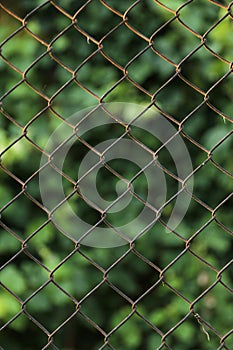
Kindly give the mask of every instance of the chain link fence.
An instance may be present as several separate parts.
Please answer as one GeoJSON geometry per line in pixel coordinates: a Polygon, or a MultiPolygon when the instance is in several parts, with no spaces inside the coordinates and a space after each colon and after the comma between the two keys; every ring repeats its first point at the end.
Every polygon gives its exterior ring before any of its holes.
{"type": "Polygon", "coordinates": [[[117,350],[134,349],[233,349],[232,318],[232,169],[232,23],[232,2],[199,0],[142,0],[121,2],[110,0],[70,1],[24,1],[0,1],[0,68],[1,72],[0,163],[1,174],[0,223],[0,348],[5,350],[16,349],[113,349],[117,350]],[[174,136],[182,139],[192,160],[192,169],[186,169],[183,179],[178,173],[169,143],[173,146],[174,136]],[[147,196],[151,190],[144,173],[151,165],[156,167],[158,176],[162,175],[157,190],[166,182],[166,199],[148,205],[147,196]],[[143,119],[147,110],[152,110],[165,123],[165,141],[138,127],[137,121],[143,119]],[[52,201],[50,209],[41,194],[39,184],[47,181],[45,169],[51,166],[63,185],[64,196],[55,203],[52,196],[57,184],[51,177],[45,190],[47,198],[52,201]],[[188,201],[187,214],[174,228],[169,220],[177,199],[184,192],[183,202],[188,201]],[[107,155],[122,140],[129,140],[132,159],[119,160],[116,154],[108,160],[107,155]],[[107,109],[116,102],[133,103],[140,107],[133,109],[128,121],[121,119],[119,110],[107,109]],[[122,241],[107,249],[101,247],[98,229],[108,228],[108,236],[112,233],[122,241]],[[143,222],[143,218],[131,227],[132,236],[120,229],[140,214],[145,206],[150,212],[149,221],[143,222]],[[53,161],[58,151],[72,138],[76,141],[71,144],[62,169],[53,161]],[[76,165],[81,163],[89,151],[94,159],[78,178],[76,165]],[[102,208],[92,197],[92,186],[95,181],[100,195],[110,204],[102,208]],[[67,213],[66,202],[72,207],[75,214],[89,225],[85,231],[67,213]],[[55,146],[50,154],[46,144],[53,133],[63,125],[55,146]],[[89,177],[86,190],[90,197],[80,190],[81,183],[89,177]],[[92,128],[84,127],[88,118],[93,118],[92,128]],[[110,140],[103,150],[97,146],[106,140],[110,140]],[[143,158],[146,162],[140,167],[135,158],[143,158]],[[108,122],[99,122],[99,110],[108,122]],[[87,240],[91,235],[95,237],[96,245],[87,240]],[[132,202],[122,203],[127,195],[132,202]],[[45,172],[45,179],[40,183],[40,176],[45,172]],[[77,235],[69,231],[71,226],[77,235]]]}

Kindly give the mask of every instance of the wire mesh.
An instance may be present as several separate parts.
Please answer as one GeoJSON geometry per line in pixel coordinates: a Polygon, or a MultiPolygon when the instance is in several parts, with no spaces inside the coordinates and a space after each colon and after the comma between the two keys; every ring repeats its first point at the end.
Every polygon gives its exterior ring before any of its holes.
{"type": "MultiPolygon", "coordinates": [[[[232,165],[229,154],[232,149],[231,129],[232,71],[232,1],[127,1],[120,3],[112,1],[64,1],[9,2],[1,0],[1,69],[2,73],[1,94],[1,206],[1,290],[0,295],[1,349],[12,349],[12,335],[16,336],[18,349],[43,349],[231,349],[233,345],[231,305],[232,301],[231,256],[232,239],[230,205],[232,185],[232,165]],[[43,170],[38,161],[43,154],[51,165],[51,156],[45,149],[46,141],[53,130],[61,124],[65,124],[77,134],[76,125],[68,125],[67,117],[79,109],[93,105],[104,108],[105,103],[124,100],[150,105],[175,127],[177,132],[188,145],[193,163],[193,171],[187,175],[186,181],[195,178],[200,187],[189,193],[192,204],[185,228],[171,229],[166,222],[166,210],[179,193],[177,189],[160,209],[152,208],[157,216],[150,224],[152,233],[143,235],[143,229],[132,239],[126,239],[123,247],[105,250],[83,246],[81,241],[91,232],[86,232],[77,240],[53,222],[51,214],[40,199],[38,176],[43,170]],[[214,128],[215,132],[205,143],[201,137],[210,128],[214,128]],[[204,13],[204,22],[198,23],[200,12],[204,13]],[[218,309],[220,321],[216,321],[214,312],[218,309]],[[205,176],[211,183],[206,192],[205,176]],[[183,91],[181,101],[176,93],[179,89],[183,91]]],[[[65,201],[77,198],[85,216],[92,210],[90,222],[93,230],[105,225],[122,234],[109,220],[108,209],[102,210],[78,191],[78,181],[72,176],[69,162],[66,169],[60,173],[67,188],[65,201]]],[[[98,138],[92,141],[88,138],[78,136],[78,151],[81,155],[90,150],[97,155],[98,161],[109,175],[130,185],[133,184],[112,166],[101,159],[103,155],[97,149],[98,138]]],[[[120,132],[108,127],[102,131],[116,139],[128,138],[137,146],[143,142],[132,134],[133,123],[120,123],[113,114],[112,119],[119,124],[120,132]]],[[[158,164],[166,175],[167,181],[182,183],[165,161],[158,164]]],[[[144,148],[150,153],[163,157],[164,147],[158,147],[156,151],[144,140],[144,148]]],[[[140,205],[147,206],[147,201],[134,190],[131,194],[140,205]]],[[[101,184],[109,189],[110,183],[102,177],[101,184]]],[[[135,177],[141,180],[137,169],[135,177]]],[[[85,114],[80,123],[87,118],[85,114]]],[[[117,197],[114,204],[121,200],[117,197]]]]}

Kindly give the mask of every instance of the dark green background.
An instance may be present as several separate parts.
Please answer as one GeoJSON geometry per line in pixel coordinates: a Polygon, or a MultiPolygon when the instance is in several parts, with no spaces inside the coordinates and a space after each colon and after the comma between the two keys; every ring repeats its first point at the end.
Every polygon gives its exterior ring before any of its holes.
{"type": "MultiPolygon", "coordinates": [[[[80,312],[54,334],[54,344],[61,350],[74,350],[99,349],[104,343],[104,336],[87,321],[86,315],[108,333],[128,316],[132,310],[131,304],[110,286],[115,286],[134,302],[159,280],[159,272],[146,262],[150,261],[162,270],[184,250],[186,241],[203,226],[204,227],[190,245],[191,250],[215,268],[210,267],[189,251],[163,273],[165,283],[160,283],[137,303],[137,312],[109,336],[111,349],[121,350],[158,349],[162,338],[152,327],[157,327],[165,334],[189,312],[190,304],[195,300],[194,310],[219,332],[219,337],[206,326],[210,341],[193,315],[167,337],[166,342],[173,350],[211,350],[220,348],[219,338],[232,329],[232,303],[230,267],[223,269],[232,257],[232,205],[229,200],[219,207],[212,222],[204,226],[211,219],[213,210],[231,193],[233,186],[230,176],[222,172],[209,160],[194,176],[194,195],[203,203],[192,200],[187,214],[175,233],[167,233],[161,223],[157,222],[150,231],[136,242],[135,248],[108,272],[108,281],[81,302],[80,312]],[[197,299],[216,279],[222,268],[221,282],[201,298],[197,299]],[[188,302],[177,295],[168,284],[184,296],[188,302]],[[144,316],[151,324],[146,323],[140,315],[144,316]]],[[[39,168],[41,153],[24,137],[14,144],[29,121],[38,116],[27,128],[27,137],[43,149],[50,134],[61,122],[59,116],[65,118],[82,109],[97,104],[98,100],[83,87],[100,97],[104,95],[103,102],[125,102],[149,104],[153,94],[175,74],[175,67],[160,57],[150,48],[129,64],[127,63],[149,44],[124,24],[103,39],[103,51],[118,64],[127,68],[129,78],[147,90],[148,94],[138,89],[127,78],[111,89],[123,76],[122,71],[112,64],[100,53],[94,55],[82,66],[82,62],[98,48],[95,42],[99,41],[114,27],[121,22],[121,18],[109,10],[99,1],[92,1],[75,17],[77,25],[90,36],[89,40],[73,26],[59,36],[73,21],[48,2],[27,17],[27,29],[47,43],[52,43],[52,58],[46,51],[46,47],[25,30],[21,30],[2,45],[2,56],[0,60],[0,91],[3,95],[0,120],[0,152],[12,145],[2,156],[2,165],[24,182],[39,168]],[[72,73],[76,68],[79,84],[72,82],[55,95],[54,94],[72,77],[72,73]],[[46,95],[49,99],[53,96],[51,109],[47,109],[46,95]],[[26,81],[22,81],[21,71],[26,73],[26,81]],[[44,96],[33,91],[32,86],[44,96]]],[[[68,296],[51,283],[30,299],[34,292],[48,280],[49,273],[22,251],[0,273],[0,280],[15,296],[0,286],[0,325],[4,325],[22,309],[18,298],[26,302],[26,310],[51,333],[75,311],[75,305],[68,296]]],[[[32,235],[47,219],[46,214],[23,193],[1,212],[0,261],[2,266],[21,250],[21,242],[31,235],[26,251],[52,271],[76,246],[50,223],[32,235]]],[[[194,170],[208,158],[208,152],[212,149],[212,159],[228,172],[232,172],[232,140],[229,136],[218,147],[214,147],[232,128],[232,105],[233,87],[231,74],[209,91],[209,102],[225,114],[226,118],[204,104],[183,123],[183,138],[190,153],[194,170]]],[[[158,32],[153,39],[153,48],[178,65],[201,41],[201,35],[227,14],[227,10],[207,1],[192,1],[180,10],[180,20],[194,31],[196,36],[176,19],[158,32]]],[[[83,246],[53,273],[53,281],[79,301],[104,279],[101,268],[106,270],[129,249],[129,245],[112,249],[100,249],[83,246]],[[98,269],[91,261],[97,262],[98,269]]],[[[181,74],[205,93],[231,68],[227,61],[232,61],[232,19],[228,16],[205,36],[208,47],[222,57],[222,61],[203,46],[181,64],[181,74]]],[[[176,76],[173,80],[166,84],[156,96],[156,105],[164,112],[175,127],[203,101],[203,95],[176,76]]],[[[0,344],[4,350],[21,349],[39,350],[46,346],[48,339],[45,333],[23,313],[0,333],[0,344]]],[[[138,3],[127,15],[129,24],[148,39],[167,21],[175,15],[151,0],[145,0],[138,3]]],[[[3,207],[22,191],[22,185],[0,168],[0,206],[3,207]]],[[[20,27],[20,21],[0,8],[0,42],[4,40],[20,27]]],[[[22,19],[44,1],[0,1],[22,19]]],[[[74,164],[78,164],[88,150],[78,142],[64,164],[66,172],[75,179],[76,171],[74,164]]],[[[116,198],[115,188],[116,178],[103,170],[98,183],[102,195],[109,199],[116,198]]],[[[113,129],[100,128],[98,135],[86,134],[86,140],[93,144],[119,136],[122,131],[117,127],[113,129]]],[[[98,214],[79,198],[79,214],[93,225],[98,219],[98,214]]],[[[85,1],[60,0],[55,3],[73,17],[85,1]]],[[[28,183],[26,193],[41,201],[37,175],[28,183]]],[[[105,2],[123,14],[134,1],[111,1],[105,2]]],[[[164,149],[159,155],[161,163],[168,169],[174,168],[169,156],[164,149]]],[[[142,141],[151,148],[159,146],[151,135],[141,134],[142,141]]],[[[177,183],[166,174],[170,196],[177,191],[177,183]]],[[[160,1],[174,10],[185,2],[176,0],[160,1]]],[[[164,208],[162,219],[167,222],[173,206],[173,202],[164,208]]],[[[147,191],[145,178],[141,177],[137,185],[145,196],[147,191]]],[[[132,205],[129,216],[137,215],[141,205],[132,205]]],[[[233,347],[233,337],[229,335],[224,342],[229,350],[233,347]]],[[[130,178],[137,169],[132,166],[125,176],[130,178]]],[[[122,163],[115,162],[112,166],[121,171],[122,163]]],[[[64,186],[69,192],[70,186],[64,179],[64,186]]],[[[230,1],[220,1],[226,6],[230,1]]]]}

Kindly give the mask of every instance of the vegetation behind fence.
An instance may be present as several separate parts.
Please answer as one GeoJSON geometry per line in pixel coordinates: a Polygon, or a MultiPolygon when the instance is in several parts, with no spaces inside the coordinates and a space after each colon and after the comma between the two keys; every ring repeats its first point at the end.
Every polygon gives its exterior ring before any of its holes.
{"type": "MultiPolygon", "coordinates": [[[[0,105],[0,263],[0,348],[5,350],[18,349],[26,350],[53,349],[71,350],[102,349],[129,350],[146,349],[208,350],[233,348],[232,319],[232,188],[232,98],[233,94],[232,73],[232,5],[230,1],[182,0],[160,0],[117,1],[109,0],[5,1],[0,2],[0,105]],[[167,223],[176,199],[178,183],[175,166],[167,150],[163,146],[157,154],[168,184],[167,202],[159,218],[143,236],[119,247],[105,249],[86,246],[54,225],[41,199],[39,184],[40,161],[51,133],[71,115],[84,108],[112,102],[128,102],[146,106],[153,105],[154,110],[174,126],[188,149],[194,168],[189,178],[195,180],[189,208],[185,217],[176,229],[169,229],[167,223]]],[[[89,149],[87,144],[93,147],[110,137],[116,139],[122,136],[122,124],[114,127],[104,125],[94,133],[90,132],[76,142],[64,164],[63,182],[67,196],[74,190],[73,182],[77,180],[77,167],[89,149]]],[[[129,181],[138,171],[137,166],[126,167],[128,163],[113,161],[101,170],[97,183],[101,195],[108,200],[116,199],[116,172],[129,181]]],[[[79,215],[91,225],[107,225],[103,218],[99,223],[100,212],[77,192],[69,200],[79,215]]],[[[143,206],[143,201],[137,201],[127,212],[107,217],[108,223],[117,228],[119,222],[138,214],[143,206]]],[[[134,137],[154,152],[162,145],[149,133],[136,133],[134,137]]],[[[135,184],[135,190],[143,199],[148,192],[146,180],[141,176],[135,184]]]]}

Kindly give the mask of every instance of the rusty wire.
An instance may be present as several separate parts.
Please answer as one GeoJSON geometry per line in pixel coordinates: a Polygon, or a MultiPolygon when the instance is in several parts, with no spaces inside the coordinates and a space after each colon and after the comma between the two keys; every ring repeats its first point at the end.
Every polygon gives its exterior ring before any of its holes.
{"type": "MultiPolygon", "coordinates": [[[[218,268],[205,259],[204,255],[197,254],[192,244],[207,226],[215,222],[227,235],[232,236],[231,228],[225,225],[218,217],[217,212],[222,207],[230,200],[231,194],[226,195],[215,207],[211,207],[204,199],[190,193],[193,201],[210,213],[210,220],[202,224],[199,229],[186,238],[179,234],[179,230],[171,230],[173,235],[182,243],[182,249],[168,265],[162,268],[158,266],[137,249],[137,239],[143,232],[131,240],[125,238],[128,246],[127,250],[107,268],[103,267],[88,255],[82,247],[82,238],[76,240],[62,232],[63,236],[72,243],[73,247],[67,255],[52,269],[46,266],[39,257],[34,255],[28,248],[30,242],[46,225],[51,224],[51,214],[39,200],[35,198],[27,191],[27,187],[42,169],[38,168],[33,174],[24,181],[4,164],[4,160],[7,156],[10,149],[23,139],[34,149],[48,157],[48,163],[51,162],[50,156],[29,134],[30,127],[47,111],[51,112],[54,118],[66,123],[66,118],[54,109],[54,102],[59,94],[71,84],[75,84],[93,98],[98,105],[104,105],[110,94],[121,84],[125,81],[136,89],[141,95],[150,100],[148,105],[154,105],[163,116],[176,125],[178,131],[185,141],[189,142],[205,155],[204,161],[196,166],[188,178],[194,177],[200,170],[210,164],[226,176],[229,180],[233,178],[231,172],[215,161],[213,153],[226,139],[230,139],[231,131],[222,137],[211,149],[207,149],[185,131],[184,124],[191,120],[202,107],[206,106],[219,118],[224,121],[232,122],[231,117],[212,104],[209,94],[232,74],[232,62],[208,44],[208,35],[227,18],[232,18],[232,2],[222,1],[209,1],[209,6],[222,9],[223,13],[219,19],[213,19],[212,25],[202,34],[193,29],[189,24],[182,19],[182,12],[186,7],[191,5],[196,0],[188,0],[175,9],[168,6],[165,1],[154,1],[155,5],[166,11],[170,17],[167,22],[162,23],[150,36],[146,34],[134,25],[131,14],[138,5],[143,5],[144,0],[132,1],[130,6],[122,12],[109,1],[99,0],[99,4],[114,17],[118,19],[118,23],[114,26],[101,38],[91,34],[79,25],[79,17],[92,0],[86,1],[71,13],[62,6],[62,1],[56,1],[46,0],[21,17],[10,2],[0,1],[2,16],[9,16],[17,22],[17,29],[3,39],[0,47],[1,53],[0,58],[9,69],[15,72],[20,80],[6,91],[1,91],[1,118],[6,119],[17,128],[20,133],[8,146],[1,150],[0,158],[1,162],[0,167],[2,174],[6,175],[20,186],[20,192],[6,203],[0,211],[1,216],[20,196],[25,196],[36,206],[40,208],[47,217],[41,226],[25,239],[4,223],[4,218],[0,222],[1,228],[19,242],[21,247],[13,256],[9,256],[1,267],[1,271],[15,263],[18,257],[25,255],[48,274],[48,279],[36,289],[24,300],[1,281],[0,287],[21,305],[21,310],[0,327],[0,331],[6,332],[14,321],[24,314],[48,339],[43,349],[60,349],[56,344],[56,334],[78,315],[97,331],[102,338],[102,346],[98,349],[116,349],[111,342],[112,335],[135,315],[153,332],[161,338],[161,345],[156,349],[173,349],[168,340],[175,330],[186,322],[190,318],[196,322],[192,323],[204,337],[203,341],[209,341],[212,335],[218,338],[219,345],[218,349],[230,349],[228,342],[233,330],[229,330],[221,334],[201,313],[196,311],[196,305],[217,285],[221,285],[231,297],[233,290],[222,278],[223,273],[230,269],[232,261],[228,261],[224,266],[218,268]],[[160,285],[167,288],[188,306],[189,310],[174,326],[167,331],[161,329],[138,310],[138,304],[160,285]],[[184,295],[166,279],[166,273],[186,254],[191,255],[214,273],[216,278],[202,293],[192,300],[184,295]],[[112,292],[118,294],[132,309],[109,333],[82,311],[82,305],[87,299],[95,298],[95,293],[104,285],[108,285],[112,292]],[[109,280],[109,274],[130,254],[152,268],[158,278],[154,283],[134,300],[109,280]],[[53,285],[74,305],[74,311],[52,331],[48,330],[37,318],[28,311],[27,304],[49,285],[53,285]],[[77,254],[102,274],[102,280],[79,300],[65,289],[54,277],[57,271],[68,261],[77,254]],[[188,114],[181,120],[172,116],[163,109],[157,101],[158,96],[174,79],[179,79],[201,97],[201,102],[188,114]],[[224,64],[227,72],[206,90],[198,86],[183,73],[184,66],[201,48],[224,64]],[[130,74],[130,66],[142,56],[147,51],[151,52],[173,68],[173,74],[159,87],[152,91],[142,84],[138,83],[130,74]],[[198,39],[198,43],[180,62],[175,62],[163,52],[156,48],[156,40],[162,30],[171,24],[175,23],[198,39]],[[24,84],[43,100],[45,106],[24,125],[4,109],[4,101],[16,88],[24,84]],[[97,55],[101,55],[104,60],[118,71],[120,78],[110,87],[106,88],[103,94],[99,95],[79,79],[79,71],[97,55]],[[74,69],[54,54],[53,46],[56,41],[64,36],[71,28],[76,31],[84,37],[88,44],[92,44],[96,49],[74,69]],[[7,58],[4,53],[5,45],[21,32],[26,32],[31,38],[43,46],[43,51],[24,70],[20,69],[7,58]],[[50,96],[42,89],[34,85],[28,77],[30,73],[45,56],[61,68],[69,73],[70,78],[50,96]],[[144,44],[144,48],[140,51],[124,65],[112,58],[105,50],[105,43],[119,28],[130,31],[144,44]],[[47,5],[49,5],[69,22],[63,29],[50,40],[30,29],[30,22],[34,15],[39,13],[47,5]]],[[[111,225],[106,218],[107,210],[103,211],[79,193],[80,198],[96,209],[100,214],[101,218],[93,226],[93,231],[99,224],[111,225]]],[[[78,185],[68,174],[61,172],[62,176],[73,186],[73,191],[66,197],[66,201],[78,192],[78,185]]],[[[130,134],[130,125],[124,124],[125,131],[121,137],[127,136],[136,143],[141,143],[130,134]]],[[[95,148],[79,137],[80,142],[101,157],[95,148]]],[[[115,176],[124,181],[124,178],[108,165],[103,165],[115,176]]],[[[180,180],[164,166],[160,165],[165,173],[179,182],[180,180]]],[[[135,193],[131,193],[145,206],[146,202],[135,193]]],[[[162,226],[169,229],[163,219],[156,216],[162,226]]],[[[68,125],[73,129],[76,135],[76,125],[68,125]]],[[[153,208],[157,216],[159,211],[153,208]]],[[[6,350],[4,344],[0,344],[6,350]]]]}

